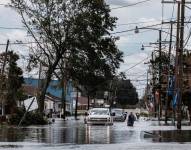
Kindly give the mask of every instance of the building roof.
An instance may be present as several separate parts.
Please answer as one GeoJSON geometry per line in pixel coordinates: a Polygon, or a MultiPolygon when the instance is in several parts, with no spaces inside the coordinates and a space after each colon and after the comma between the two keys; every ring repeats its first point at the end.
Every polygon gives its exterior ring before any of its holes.
{"type": "Polygon", "coordinates": [[[23,83],[22,88],[23,92],[28,95],[35,96],[37,95],[38,89],[35,87],[30,85],[24,84],[23,83]]]}
{"type": "MultiPolygon", "coordinates": [[[[60,88],[58,88],[59,82],[58,80],[52,80],[50,83],[50,84],[47,89],[47,93],[51,93],[49,94],[53,95],[57,97],[60,97],[61,99],[62,89],[60,88]]],[[[24,78],[24,80],[25,84],[30,85],[34,87],[38,87],[39,79],[29,78],[24,78]]]]}
{"type": "MultiPolygon", "coordinates": [[[[59,80],[51,80],[51,81],[47,89],[47,94],[48,94],[56,98],[61,99],[62,95],[62,89],[63,88],[59,87],[59,80]]],[[[24,85],[30,96],[31,95],[35,95],[35,91],[37,94],[38,90],[37,89],[38,85],[39,79],[29,78],[24,78],[25,85],[24,83],[24,85]]],[[[70,101],[71,100],[70,96],[72,91],[72,84],[69,82],[68,81],[67,88],[66,97],[66,101],[70,101]]]]}
{"type": "Polygon", "coordinates": [[[88,98],[83,96],[82,96],[78,98],[78,105],[88,105],[88,98]]]}

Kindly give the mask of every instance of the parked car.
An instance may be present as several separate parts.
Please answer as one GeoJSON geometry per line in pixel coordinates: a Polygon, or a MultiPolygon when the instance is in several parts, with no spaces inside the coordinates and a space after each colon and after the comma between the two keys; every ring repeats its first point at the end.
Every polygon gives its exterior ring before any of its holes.
{"type": "Polygon", "coordinates": [[[113,125],[113,115],[115,114],[111,114],[109,108],[93,108],[91,109],[86,113],[85,120],[84,119],[85,123],[90,124],[98,124],[109,125],[113,125]]]}
{"type": "Polygon", "coordinates": [[[123,109],[117,108],[115,108],[111,110],[111,112],[116,114],[115,115],[113,118],[114,121],[125,121],[126,119],[127,114],[125,113],[123,109]]]}

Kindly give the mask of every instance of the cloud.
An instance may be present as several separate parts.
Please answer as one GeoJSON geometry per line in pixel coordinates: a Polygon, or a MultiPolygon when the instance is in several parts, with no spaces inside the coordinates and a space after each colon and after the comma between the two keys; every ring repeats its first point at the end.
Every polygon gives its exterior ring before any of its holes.
{"type": "Polygon", "coordinates": [[[127,36],[121,36],[120,38],[116,43],[117,45],[121,45],[129,42],[129,37],[127,36]]]}
{"type": "Polygon", "coordinates": [[[0,3],[1,4],[7,4],[11,1],[9,0],[1,0],[0,3]]]}
{"type": "Polygon", "coordinates": [[[122,64],[121,65],[120,71],[127,73],[125,74],[131,73],[135,73],[135,74],[139,72],[144,72],[144,71],[147,67],[148,66],[144,64],[144,62],[148,62],[149,58],[148,59],[148,54],[144,52],[140,52],[142,53],[136,53],[129,56],[126,56],[124,59],[124,63],[122,64]]]}
{"type": "Polygon", "coordinates": [[[149,61],[148,54],[145,52],[139,52],[141,53],[136,53],[129,56],[127,56],[124,58],[124,62],[125,63],[121,64],[121,67],[119,71],[125,72],[127,79],[130,79],[133,84],[138,90],[137,91],[140,99],[142,97],[144,93],[144,89],[146,86],[147,81],[146,80],[147,76],[147,72],[148,66],[145,64],[144,63],[149,61]]]}
{"type": "Polygon", "coordinates": [[[14,30],[11,32],[9,32],[6,34],[7,38],[11,40],[12,41],[13,41],[20,40],[18,41],[22,40],[20,41],[25,41],[26,37],[27,36],[26,31],[20,30],[14,30]]]}
{"type": "Polygon", "coordinates": [[[106,3],[110,5],[116,5],[120,6],[129,4],[130,3],[126,1],[128,0],[106,0],[106,3]]]}

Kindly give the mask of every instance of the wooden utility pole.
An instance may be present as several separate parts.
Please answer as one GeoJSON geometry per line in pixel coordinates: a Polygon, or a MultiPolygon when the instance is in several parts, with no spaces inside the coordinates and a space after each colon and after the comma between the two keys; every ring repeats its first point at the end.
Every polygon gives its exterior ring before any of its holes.
{"type": "Polygon", "coordinates": [[[3,66],[1,74],[2,76],[4,73],[5,67],[7,58],[7,54],[10,41],[8,39],[7,41],[6,50],[5,51],[5,55],[3,63],[3,66]]]}
{"type": "Polygon", "coordinates": [[[149,68],[147,71],[147,82],[146,93],[147,93],[146,95],[147,101],[149,97],[148,96],[149,87],[148,80],[149,68]]]}
{"type": "Polygon", "coordinates": [[[161,52],[162,48],[162,45],[161,40],[162,42],[161,38],[162,40],[162,32],[163,31],[159,30],[159,85],[158,89],[159,93],[158,108],[158,121],[160,121],[160,119],[162,112],[162,108],[161,95],[161,91],[162,85],[161,87],[162,83],[161,85],[161,80],[162,76],[161,78],[162,66],[162,60],[161,62],[162,50],[161,52]]]}
{"type": "MultiPolygon", "coordinates": [[[[183,81],[182,83],[183,75],[183,59],[184,41],[184,33],[185,15],[185,4],[191,4],[191,1],[187,2],[185,0],[177,1],[168,1],[162,0],[162,3],[168,3],[173,4],[171,3],[176,3],[178,4],[177,19],[177,29],[176,46],[176,54],[175,71],[175,90],[174,95],[178,94],[177,95],[177,129],[181,129],[181,116],[182,98],[182,91],[183,81]],[[181,6],[181,10],[180,8],[181,6]],[[181,15],[180,14],[181,11],[181,15]],[[180,17],[181,16],[181,20],[180,17]]],[[[175,117],[175,108],[174,110],[174,119],[175,117]]]]}
{"type": "Polygon", "coordinates": [[[182,115],[181,114],[182,98],[182,91],[183,85],[181,84],[183,84],[182,80],[183,74],[183,57],[184,41],[184,28],[185,12],[185,0],[182,0],[181,7],[181,21],[180,25],[181,23],[180,32],[180,42],[179,55],[178,68],[179,66],[178,73],[178,77],[179,91],[179,95],[177,101],[178,99],[177,110],[177,129],[181,129],[181,119],[182,115]]]}
{"type": "MultiPolygon", "coordinates": [[[[175,84],[174,97],[175,97],[177,93],[178,95],[178,86],[179,88],[178,80],[178,71],[179,73],[178,69],[179,59],[179,55],[180,39],[180,2],[178,2],[177,15],[177,27],[176,42],[176,51],[175,66],[175,84]]],[[[176,112],[176,108],[174,106],[173,110],[174,120],[174,124],[175,126],[176,115],[175,110],[176,112]]]]}
{"type": "Polygon", "coordinates": [[[154,116],[157,117],[157,113],[156,115],[157,111],[156,103],[155,94],[155,77],[154,64],[154,52],[152,52],[152,80],[153,78],[152,84],[153,88],[152,91],[153,95],[154,109],[154,116]]]}
{"type": "Polygon", "coordinates": [[[4,106],[5,105],[4,102],[4,95],[3,88],[3,84],[4,80],[3,82],[5,67],[7,58],[7,54],[10,41],[8,40],[7,39],[6,51],[5,49],[5,54],[3,62],[3,64],[1,72],[1,90],[0,88],[1,92],[1,115],[4,116],[5,115],[5,111],[4,106]]]}
{"type": "MultiPolygon", "coordinates": [[[[169,45],[168,60],[169,61],[168,68],[168,76],[166,77],[168,77],[167,81],[168,81],[167,91],[168,91],[170,87],[169,83],[171,75],[171,55],[172,43],[172,39],[173,27],[173,23],[171,20],[170,25],[171,25],[170,28],[170,36],[169,45]]],[[[169,96],[170,95],[166,94],[165,107],[165,124],[167,124],[168,116],[168,108],[169,96]]]]}

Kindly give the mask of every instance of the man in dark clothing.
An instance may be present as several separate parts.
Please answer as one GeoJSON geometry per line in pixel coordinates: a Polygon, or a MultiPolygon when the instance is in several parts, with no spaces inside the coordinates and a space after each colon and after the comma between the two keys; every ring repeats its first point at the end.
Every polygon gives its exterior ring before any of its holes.
{"type": "Polygon", "coordinates": [[[127,125],[129,126],[133,126],[135,119],[135,117],[132,112],[131,112],[128,117],[128,120],[127,125]]]}

